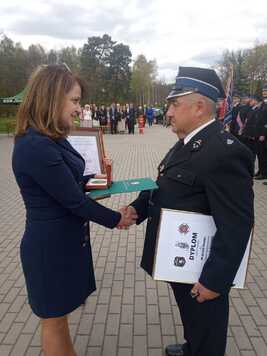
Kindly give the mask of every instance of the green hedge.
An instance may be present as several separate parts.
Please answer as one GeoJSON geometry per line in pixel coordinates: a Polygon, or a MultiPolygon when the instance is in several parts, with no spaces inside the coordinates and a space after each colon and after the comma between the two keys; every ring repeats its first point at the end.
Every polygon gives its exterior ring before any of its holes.
{"type": "Polygon", "coordinates": [[[0,118],[0,133],[6,133],[10,134],[14,132],[15,128],[16,121],[15,117],[9,117],[7,118],[0,118]]]}

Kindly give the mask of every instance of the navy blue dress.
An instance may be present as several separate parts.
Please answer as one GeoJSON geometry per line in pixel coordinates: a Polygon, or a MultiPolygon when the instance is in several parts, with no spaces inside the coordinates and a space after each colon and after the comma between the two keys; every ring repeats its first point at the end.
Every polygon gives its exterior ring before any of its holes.
{"type": "Polygon", "coordinates": [[[109,228],[113,228],[118,224],[121,214],[101,205],[87,197],[84,193],[84,181],[89,177],[83,177],[84,167],[84,160],[66,139],[55,141],[33,129],[29,128],[24,136],[16,137],[12,161],[13,169],[26,209],[26,222],[25,231],[21,243],[21,258],[30,305],[34,313],[41,318],[58,317],[68,314],[82,304],[91,293],[96,289],[89,235],[89,220],[109,228]]]}

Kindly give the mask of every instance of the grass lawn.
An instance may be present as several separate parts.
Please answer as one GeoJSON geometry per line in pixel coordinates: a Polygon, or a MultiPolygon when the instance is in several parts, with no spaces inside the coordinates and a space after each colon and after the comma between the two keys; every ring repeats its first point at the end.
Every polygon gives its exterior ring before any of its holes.
{"type": "Polygon", "coordinates": [[[15,117],[9,117],[7,118],[0,118],[0,133],[10,133],[14,132],[15,124],[15,117]]]}
{"type": "MultiPolygon", "coordinates": [[[[4,117],[0,117],[0,133],[6,133],[10,134],[14,132],[15,128],[16,118],[14,117],[10,117],[6,118],[4,117]]],[[[78,118],[74,120],[75,125],[79,126],[79,122],[80,122],[78,118]]]]}

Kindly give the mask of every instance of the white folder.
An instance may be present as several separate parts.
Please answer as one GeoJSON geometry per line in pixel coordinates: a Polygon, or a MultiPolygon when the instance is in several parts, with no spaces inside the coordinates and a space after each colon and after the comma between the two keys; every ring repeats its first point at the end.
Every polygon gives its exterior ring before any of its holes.
{"type": "MultiPolygon", "coordinates": [[[[216,231],[216,227],[212,216],[197,213],[180,211],[167,209],[162,209],[160,222],[157,239],[156,252],[154,261],[153,276],[154,280],[160,280],[173,282],[194,284],[198,281],[205,263],[209,255],[213,237],[216,231]]],[[[252,231],[240,266],[233,282],[234,288],[244,288],[247,271],[252,239],[252,231]]]]}

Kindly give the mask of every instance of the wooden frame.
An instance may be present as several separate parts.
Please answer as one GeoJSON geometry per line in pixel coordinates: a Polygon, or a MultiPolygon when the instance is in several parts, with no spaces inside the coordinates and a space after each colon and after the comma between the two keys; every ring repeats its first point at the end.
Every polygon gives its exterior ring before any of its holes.
{"type": "Polygon", "coordinates": [[[106,159],[105,152],[103,138],[103,136],[101,128],[94,128],[80,127],[76,127],[71,131],[69,136],[91,136],[96,137],[97,148],[98,154],[99,165],[101,169],[101,173],[106,173],[105,162],[105,157],[106,159]]]}

